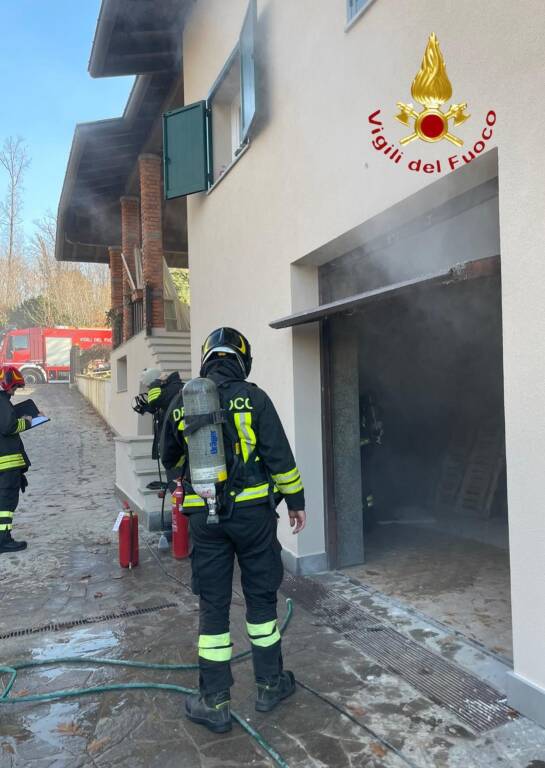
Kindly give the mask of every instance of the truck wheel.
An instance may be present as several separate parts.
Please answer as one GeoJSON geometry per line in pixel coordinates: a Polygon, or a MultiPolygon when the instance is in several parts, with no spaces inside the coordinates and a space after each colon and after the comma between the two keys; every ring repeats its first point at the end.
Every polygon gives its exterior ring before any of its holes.
{"type": "Polygon", "coordinates": [[[46,383],[43,374],[38,369],[32,368],[27,368],[22,371],[23,375],[25,379],[25,384],[33,386],[37,384],[46,383]]]}

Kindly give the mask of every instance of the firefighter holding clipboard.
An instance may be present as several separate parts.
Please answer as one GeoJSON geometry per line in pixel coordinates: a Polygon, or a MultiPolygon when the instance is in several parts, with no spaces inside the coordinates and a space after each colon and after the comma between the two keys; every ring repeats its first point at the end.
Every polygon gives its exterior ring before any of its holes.
{"type": "Polygon", "coordinates": [[[15,405],[10,401],[17,389],[25,386],[24,377],[15,366],[0,366],[0,554],[18,552],[27,548],[27,541],[16,541],[12,537],[13,516],[18,504],[20,492],[24,492],[28,484],[26,473],[30,466],[30,461],[25,451],[21,437],[21,433],[48,420],[40,412],[31,399],[15,405]]]}

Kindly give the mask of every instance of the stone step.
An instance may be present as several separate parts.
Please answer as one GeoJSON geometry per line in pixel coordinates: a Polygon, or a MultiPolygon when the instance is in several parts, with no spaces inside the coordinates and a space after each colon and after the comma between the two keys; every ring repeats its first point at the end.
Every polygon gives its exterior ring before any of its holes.
{"type": "Polygon", "coordinates": [[[184,346],[189,347],[191,343],[190,337],[162,337],[152,336],[148,338],[148,344],[151,346],[163,346],[167,345],[178,346],[184,346]]]}
{"type": "Polygon", "coordinates": [[[178,369],[191,369],[191,361],[173,355],[173,356],[158,357],[154,359],[155,364],[161,367],[169,367],[175,370],[178,369]]]}
{"type": "Polygon", "coordinates": [[[150,347],[150,351],[152,355],[171,354],[177,354],[181,356],[191,357],[191,351],[189,347],[176,346],[170,345],[164,345],[162,346],[156,346],[150,347]]]}
{"type": "MultiPolygon", "coordinates": [[[[132,459],[132,465],[136,471],[146,471],[158,473],[157,465],[157,461],[151,458],[151,445],[150,450],[144,455],[131,457],[132,459]]],[[[160,471],[164,472],[163,467],[160,471]]]]}
{"type": "Polygon", "coordinates": [[[153,335],[147,337],[148,343],[152,344],[155,343],[159,344],[170,343],[183,343],[185,344],[190,343],[191,338],[190,334],[186,333],[178,333],[180,334],[164,335],[153,335]]]}
{"type": "Polygon", "coordinates": [[[175,372],[179,373],[181,379],[185,383],[192,378],[191,369],[182,369],[175,367],[177,368],[162,368],[162,372],[169,374],[175,372]]]}
{"type": "Polygon", "coordinates": [[[166,340],[159,342],[155,343],[150,340],[148,345],[151,350],[159,350],[171,348],[171,349],[186,350],[189,355],[191,349],[191,345],[189,341],[179,341],[166,340]]]}
{"type": "Polygon", "coordinates": [[[128,456],[133,460],[143,458],[149,458],[151,461],[151,452],[153,441],[153,437],[149,436],[151,437],[148,439],[136,442],[132,442],[129,446],[128,456]]]}

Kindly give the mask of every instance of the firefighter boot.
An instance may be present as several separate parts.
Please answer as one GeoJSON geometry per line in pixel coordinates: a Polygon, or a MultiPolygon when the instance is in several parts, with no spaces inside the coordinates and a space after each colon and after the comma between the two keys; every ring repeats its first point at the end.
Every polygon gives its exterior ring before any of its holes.
{"type": "Polygon", "coordinates": [[[186,698],[185,706],[187,718],[193,722],[206,726],[211,731],[215,733],[222,733],[230,731],[232,726],[230,707],[230,691],[226,690],[213,694],[207,695],[200,693],[192,694],[186,698]]]}
{"type": "Polygon", "coordinates": [[[12,537],[10,531],[4,531],[0,533],[0,553],[12,553],[24,550],[27,548],[27,541],[15,541],[12,537]]]}
{"type": "Polygon", "coordinates": [[[257,679],[257,696],[255,704],[255,710],[262,712],[268,712],[275,708],[282,700],[290,696],[294,693],[296,688],[294,674],[290,671],[283,671],[280,675],[269,679],[257,679]]]}

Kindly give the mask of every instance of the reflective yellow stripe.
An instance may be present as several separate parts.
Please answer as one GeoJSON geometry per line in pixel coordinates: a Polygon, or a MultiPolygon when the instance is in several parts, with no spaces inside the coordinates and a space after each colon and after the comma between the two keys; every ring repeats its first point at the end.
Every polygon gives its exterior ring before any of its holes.
{"type": "Polygon", "coordinates": [[[199,650],[199,657],[211,661],[221,662],[225,662],[230,661],[232,654],[232,647],[227,648],[213,649],[205,649],[199,650]]]}
{"type": "Polygon", "coordinates": [[[279,489],[283,494],[287,495],[294,494],[298,492],[303,490],[304,488],[302,481],[300,479],[297,481],[289,485],[279,485],[279,489]]]}
{"type": "Polygon", "coordinates": [[[230,638],[230,632],[217,635],[200,635],[198,643],[199,655],[202,658],[213,661],[225,662],[230,660],[232,653],[232,646],[230,638]]]}
{"type": "Polygon", "coordinates": [[[0,531],[8,531],[12,529],[12,525],[13,513],[12,511],[0,511],[0,531]]]}
{"type": "Polygon", "coordinates": [[[14,434],[19,433],[26,430],[27,426],[27,420],[24,418],[18,418],[17,423],[17,427],[14,434]]]}
{"type": "Polygon", "coordinates": [[[265,637],[255,638],[250,638],[252,645],[260,647],[268,647],[280,641],[281,637],[280,633],[277,628],[274,633],[269,636],[265,637]]]}
{"type": "Polygon", "coordinates": [[[304,489],[299,471],[297,467],[287,473],[271,475],[276,484],[280,492],[286,495],[294,494],[303,490],[304,489]]]}
{"type": "Polygon", "coordinates": [[[274,632],[278,620],[274,619],[271,621],[259,624],[252,624],[247,622],[247,631],[250,636],[263,635],[269,635],[274,632]]]}
{"type": "Polygon", "coordinates": [[[244,463],[247,462],[256,445],[256,436],[252,426],[252,417],[250,412],[238,412],[234,414],[235,426],[240,440],[244,463]]]}
{"type": "Polygon", "coordinates": [[[273,620],[262,624],[247,624],[248,632],[252,645],[259,647],[268,647],[280,641],[281,637],[279,630],[277,626],[277,621],[273,620]]]}
{"type": "Polygon", "coordinates": [[[161,388],[157,387],[153,388],[148,391],[148,403],[151,403],[161,395],[161,388]]]}
{"type": "Polygon", "coordinates": [[[299,478],[300,476],[299,471],[297,467],[289,472],[281,474],[273,474],[272,477],[274,481],[278,484],[287,484],[299,478]]]}
{"type": "Polygon", "coordinates": [[[198,645],[200,649],[205,648],[216,648],[224,646],[230,645],[231,641],[230,636],[230,632],[217,635],[199,635],[198,645]]]}
{"type": "Polygon", "coordinates": [[[19,454],[14,454],[0,457],[0,470],[4,470],[8,469],[21,467],[25,467],[26,465],[25,461],[21,453],[17,453],[19,454]]]}
{"type": "Polygon", "coordinates": [[[184,508],[189,507],[206,506],[205,502],[201,497],[196,494],[189,494],[185,496],[183,506],[184,508]]]}
{"type": "Polygon", "coordinates": [[[269,492],[269,487],[268,483],[262,484],[262,485],[246,488],[239,494],[237,495],[235,500],[236,502],[260,498],[267,497],[269,492]]]}
{"type": "Polygon", "coordinates": [[[175,465],[175,469],[184,465],[186,459],[186,455],[184,453],[175,465]]]}
{"type": "MultiPolygon", "coordinates": [[[[178,425],[178,429],[179,431],[184,432],[185,428],[185,421],[182,419],[181,419],[178,425]]],[[[188,443],[188,437],[184,435],[185,442],[188,443]]]]}

